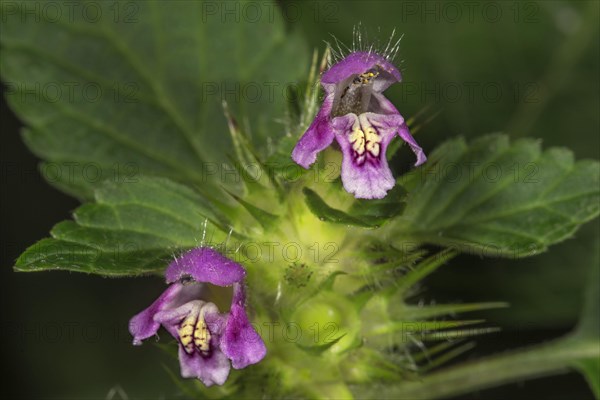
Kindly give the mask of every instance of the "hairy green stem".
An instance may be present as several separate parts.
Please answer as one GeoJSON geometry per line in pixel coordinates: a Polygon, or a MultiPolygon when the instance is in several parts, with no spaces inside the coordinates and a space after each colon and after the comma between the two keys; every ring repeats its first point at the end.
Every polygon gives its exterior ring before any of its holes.
{"type": "MultiPolygon", "coordinates": [[[[584,358],[593,357],[598,357],[598,349],[595,343],[586,341],[574,340],[576,338],[566,338],[544,344],[492,357],[478,361],[470,362],[426,376],[419,381],[409,382],[379,390],[383,398],[406,399],[411,400],[441,398],[457,395],[525,379],[564,373],[568,371],[574,361],[584,358]]],[[[357,397],[362,397],[360,392],[357,397]]]]}

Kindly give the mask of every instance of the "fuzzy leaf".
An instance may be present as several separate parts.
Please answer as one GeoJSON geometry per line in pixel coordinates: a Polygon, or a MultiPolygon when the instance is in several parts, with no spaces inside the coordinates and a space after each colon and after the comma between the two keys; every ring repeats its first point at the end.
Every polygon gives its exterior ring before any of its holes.
{"type": "Polygon", "coordinates": [[[321,221],[363,227],[373,227],[369,221],[365,221],[359,218],[350,215],[343,211],[331,207],[314,191],[308,188],[304,188],[303,192],[305,196],[305,200],[311,212],[317,216],[321,221]]]}
{"type": "Polygon", "coordinates": [[[18,259],[15,267],[17,271],[66,270],[99,274],[110,276],[137,275],[162,271],[175,254],[183,250],[198,246],[202,240],[206,242],[220,242],[225,234],[208,221],[217,221],[221,218],[199,194],[189,188],[163,178],[152,178],[146,177],[134,183],[106,183],[94,193],[96,202],[84,204],[74,212],[74,221],[65,221],[58,224],[51,231],[52,238],[43,239],[26,250],[18,259]]]}
{"type": "Polygon", "coordinates": [[[286,109],[286,87],[304,76],[308,59],[305,45],[298,34],[286,31],[276,3],[260,3],[270,14],[257,20],[222,18],[219,3],[191,1],[173,3],[157,1],[93,2],[74,5],[75,12],[67,13],[68,6],[59,17],[30,2],[2,2],[1,68],[2,78],[8,89],[8,100],[12,108],[28,127],[24,132],[24,139],[32,151],[48,162],[42,169],[46,178],[61,189],[82,198],[91,198],[94,187],[103,179],[144,175],[158,175],[205,186],[222,178],[224,153],[231,148],[221,102],[226,99],[234,114],[244,123],[244,131],[253,130],[255,141],[266,141],[267,137],[285,133],[278,120],[286,109]]]}
{"type": "Polygon", "coordinates": [[[547,249],[549,245],[559,242],[571,236],[579,226],[599,214],[600,168],[598,161],[586,160],[575,162],[571,152],[562,148],[554,148],[541,152],[539,140],[522,139],[510,143],[507,136],[495,134],[482,137],[467,145],[463,139],[455,139],[440,146],[431,156],[429,162],[401,180],[410,191],[403,217],[393,220],[393,232],[401,237],[409,237],[421,241],[455,248],[464,252],[496,256],[521,257],[536,254],[547,249]]]}
{"type": "Polygon", "coordinates": [[[349,213],[353,215],[360,215],[362,219],[368,220],[374,224],[380,225],[403,212],[405,206],[404,199],[406,195],[406,192],[402,186],[396,185],[393,189],[388,192],[385,198],[372,200],[359,199],[349,208],[349,213]]]}
{"type": "Polygon", "coordinates": [[[404,203],[400,200],[404,197],[405,192],[400,186],[390,192],[390,197],[382,200],[377,200],[365,201],[357,200],[350,208],[347,212],[330,207],[316,192],[308,188],[303,189],[306,202],[311,212],[317,216],[321,221],[346,225],[370,228],[378,228],[392,218],[400,213],[404,207],[404,203]]]}

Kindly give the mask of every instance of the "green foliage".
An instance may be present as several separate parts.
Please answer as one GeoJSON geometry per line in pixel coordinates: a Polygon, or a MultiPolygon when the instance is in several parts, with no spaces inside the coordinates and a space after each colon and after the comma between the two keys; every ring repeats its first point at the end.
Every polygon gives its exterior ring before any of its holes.
{"type": "MultiPolygon", "coordinates": [[[[282,331],[268,333],[269,356],[262,363],[233,373],[225,386],[207,389],[197,382],[184,382],[167,369],[187,396],[226,397],[376,397],[385,398],[442,397],[572,368],[582,371],[598,398],[600,365],[598,264],[593,265],[585,309],[575,334],[551,343],[431,373],[425,373],[473,347],[465,338],[497,331],[496,327],[469,327],[482,319],[445,319],[460,313],[505,307],[507,303],[414,304],[421,281],[460,253],[517,258],[536,254],[573,235],[578,228],[599,214],[599,162],[575,161],[571,151],[559,147],[542,151],[539,141],[496,134],[472,140],[452,139],[434,149],[425,165],[401,177],[385,199],[370,201],[353,199],[335,182],[312,179],[289,159],[290,151],[318,108],[318,73],[326,67],[327,52],[320,61],[315,51],[308,79],[291,90],[299,95],[288,110],[287,86],[303,79],[308,62],[304,40],[295,30],[285,29],[280,15],[254,22],[202,17],[203,2],[127,2],[136,11],[134,24],[123,15],[91,24],[75,14],[73,23],[49,21],[48,15],[24,10],[26,2],[2,3],[1,70],[4,81],[11,86],[9,104],[27,126],[23,135],[29,147],[46,162],[41,169],[52,183],[87,202],[74,212],[74,220],[56,224],[49,237],[28,248],[17,261],[16,271],[67,270],[110,276],[159,275],[172,258],[184,250],[201,245],[227,245],[230,238],[239,240],[235,255],[245,257],[245,244],[293,244],[305,254],[292,261],[288,253],[274,253],[245,262],[253,321],[259,327],[295,322],[307,332],[317,323],[334,328],[332,337],[315,328],[316,337],[291,342],[282,331]],[[67,90],[56,101],[46,89],[55,83],[67,90]],[[258,102],[243,97],[249,87],[263,90],[258,102]],[[333,245],[336,256],[316,257],[323,245],[333,245]],[[248,174],[254,166],[263,174],[255,181],[248,174]],[[29,83],[34,84],[35,101],[26,95],[29,83]],[[101,173],[90,180],[89,164],[101,173]],[[237,173],[233,182],[227,181],[227,170],[237,173]],[[426,244],[444,247],[435,254],[426,244]]],[[[530,126],[533,122],[520,111],[513,126],[530,126]]],[[[114,4],[97,3],[105,16],[114,12],[114,4]]],[[[578,36],[587,40],[595,25],[578,36]]]]}
{"type": "Polygon", "coordinates": [[[403,199],[406,193],[402,187],[398,185],[390,191],[384,199],[376,200],[356,200],[349,209],[348,211],[342,211],[331,207],[314,191],[308,188],[303,189],[306,202],[309,208],[321,221],[360,227],[374,228],[378,228],[392,218],[400,214],[404,208],[404,204],[403,199]]]}
{"type": "Polygon", "coordinates": [[[350,226],[373,227],[370,221],[366,221],[358,217],[353,216],[340,210],[328,206],[322,198],[314,191],[308,188],[304,188],[303,192],[305,196],[306,202],[309,208],[321,221],[346,225],[350,226]]]}
{"type": "Polygon", "coordinates": [[[13,110],[29,126],[23,133],[27,145],[39,156],[51,164],[51,182],[71,194],[90,199],[99,180],[116,177],[123,180],[131,175],[157,175],[205,186],[216,183],[220,177],[224,158],[232,144],[226,138],[227,125],[220,104],[224,99],[252,131],[254,140],[259,143],[282,136],[285,129],[276,121],[286,110],[285,90],[304,76],[308,64],[306,47],[300,35],[284,31],[283,22],[278,13],[273,13],[273,20],[263,19],[255,23],[207,17],[202,1],[179,2],[176,6],[163,1],[133,1],[126,3],[93,2],[102,18],[91,24],[80,11],[73,13],[72,22],[63,17],[55,21],[39,7],[28,6],[25,2],[2,2],[1,68],[3,79],[12,89],[8,99],[13,110]],[[92,172],[84,170],[91,163],[95,164],[92,172]]]}
{"type": "Polygon", "coordinates": [[[223,241],[225,235],[221,227],[225,220],[204,198],[189,188],[166,179],[145,177],[136,182],[116,184],[108,182],[95,191],[95,202],[82,205],[74,213],[74,220],[58,223],[51,231],[52,238],[44,239],[27,249],[18,259],[15,268],[19,271],[33,271],[61,269],[112,276],[135,275],[162,272],[173,257],[183,250],[198,246],[203,242],[223,241]]]}
{"type": "Polygon", "coordinates": [[[404,215],[393,225],[393,233],[425,242],[456,248],[464,252],[491,256],[518,257],[533,255],[546,250],[548,246],[570,237],[580,225],[598,215],[600,192],[600,166],[597,161],[587,160],[575,162],[572,153],[566,149],[554,148],[541,152],[539,140],[521,139],[510,143],[508,137],[503,135],[489,135],[475,140],[468,146],[463,139],[450,140],[434,151],[427,164],[406,176],[402,181],[410,191],[404,215]]]}

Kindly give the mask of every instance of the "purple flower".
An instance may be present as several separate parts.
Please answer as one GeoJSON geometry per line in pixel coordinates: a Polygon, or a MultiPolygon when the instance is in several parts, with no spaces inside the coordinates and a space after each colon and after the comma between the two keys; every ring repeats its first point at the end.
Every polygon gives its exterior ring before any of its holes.
{"type": "Polygon", "coordinates": [[[341,177],[345,189],[356,197],[370,199],[383,198],[395,183],[385,156],[387,146],[397,133],[411,148],[417,157],[416,167],[427,161],[424,152],[411,135],[403,118],[395,107],[382,93],[386,89],[393,83],[401,81],[401,75],[397,68],[390,63],[386,57],[370,52],[354,52],[335,64],[321,76],[321,83],[325,91],[325,98],[317,115],[294,149],[292,155],[293,160],[306,169],[315,162],[317,153],[329,146],[335,138],[340,146],[343,154],[341,177]]]}
{"type": "Polygon", "coordinates": [[[242,266],[226,258],[212,248],[196,248],[184,254],[169,265],[165,274],[169,286],[155,302],[130,320],[129,330],[134,338],[133,345],[140,345],[144,339],[155,336],[161,324],[179,343],[179,356],[181,375],[186,378],[199,378],[207,387],[215,384],[222,385],[228,377],[231,365],[238,370],[258,362],[266,355],[266,348],[261,338],[248,321],[245,309],[245,293],[244,282],[246,271],[242,266]],[[228,313],[221,314],[216,305],[201,298],[206,283],[224,287],[233,286],[232,304],[228,313]]]}

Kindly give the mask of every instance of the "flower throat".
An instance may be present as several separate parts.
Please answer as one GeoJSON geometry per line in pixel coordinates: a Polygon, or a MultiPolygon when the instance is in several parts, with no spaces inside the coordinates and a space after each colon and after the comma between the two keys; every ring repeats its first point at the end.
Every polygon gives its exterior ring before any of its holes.
{"type": "Polygon", "coordinates": [[[377,66],[362,74],[351,77],[340,83],[340,89],[343,87],[343,90],[338,90],[339,97],[334,100],[332,117],[342,116],[351,113],[359,115],[367,111],[373,89],[373,84],[379,73],[377,66]]]}

